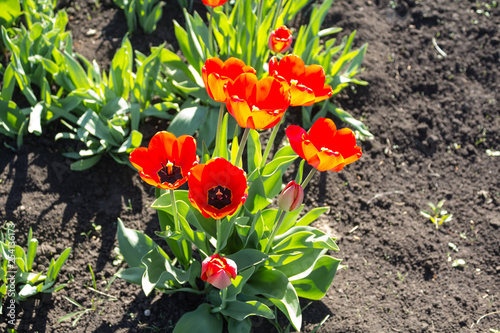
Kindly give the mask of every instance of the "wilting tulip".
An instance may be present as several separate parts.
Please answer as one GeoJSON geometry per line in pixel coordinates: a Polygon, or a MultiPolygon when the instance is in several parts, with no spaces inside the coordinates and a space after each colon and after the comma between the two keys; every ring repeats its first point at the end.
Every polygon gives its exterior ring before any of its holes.
{"type": "Polygon", "coordinates": [[[228,0],[202,0],[203,3],[208,6],[213,7],[217,7],[225,4],[228,0]]]}
{"type": "Polygon", "coordinates": [[[347,128],[337,130],[335,124],[331,119],[323,118],[319,118],[313,125],[308,133],[300,127],[295,125],[290,125],[286,130],[286,134],[294,151],[311,165],[319,171],[338,171],[342,170],[344,166],[357,160],[362,156],[361,148],[356,145],[356,139],[353,132],[347,128]]]}
{"type": "Polygon", "coordinates": [[[214,286],[219,289],[224,289],[230,285],[231,285],[231,279],[236,278],[237,274],[237,267],[236,263],[232,260],[224,257],[220,257],[218,253],[204,259],[202,263],[202,267],[201,280],[206,281],[214,286]]]}
{"type": "Polygon", "coordinates": [[[293,39],[291,31],[284,25],[279,28],[271,32],[269,39],[268,44],[269,49],[276,53],[284,53],[290,49],[293,39]]]}
{"type": "Polygon", "coordinates": [[[326,99],[330,97],[333,91],[331,87],[325,83],[325,73],[323,68],[319,65],[310,65],[306,67],[302,59],[296,55],[286,55],[278,62],[277,57],[273,57],[269,63],[269,72],[271,76],[284,78],[290,86],[291,98],[290,106],[307,106],[326,99]]]}
{"type": "Polygon", "coordinates": [[[293,211],[300,207],[302,203],[304,195],[303,189],[301,185],[296,183],[295,181],[290,181],[287,185],[283,190],[280,195],[278,199],[278,204],[280,209],[286,211],[293,211]]]}
{"type": "Polygon", "coordinates": [[[256,71],[251,66],[247,66],[242,60],[232,57],[223,62],[220,58],[214,57],[206,60],[206,61],[202,69],[202,78],[209,96],[216,101],[225,103],[227,99],[226,93],[223,87],[229,82],[233,82],[241,73],[255,73],[256,71]]]}
{"type": "Polygon", "coordinates": [[[228,82],[226,87],[228,98],[226,105],[229,113],[234,117],[239,125],[244,128],[261,129],[271,128],[280,121],[290,102],[290,93],[288,84],[281,79],[270,77],[258,80],[256,74],[247,73],[239,75],[233,82],[228,82]]]}
{"type": "Polygon", "coordinates": [[[194,207],[196,208],[207,218],[221,219],[226,216],[234,213],[246,200],[248,193],[247,181],[245,172],[240,168],[235,166],[223,158],[215,158],[210,160],[205,164],[199,164],[192,168],[188,177],[189,191],[188,197],[194,207]]]}
{"type": "Polygon", "coordinates": [[[190,136],[184,135],[177,138],[174,134],[164,131],[155,134],[149,143],[148,148],[140,147],[133,150],[129,157],[130,161],[135,168],[139,170],[141,178],[149,184],[164,189],[176,189],[186,182],[188,174],[191,168],[198,163],[198,158],[196,154],[196,142],[194,138],[190,136]]]}

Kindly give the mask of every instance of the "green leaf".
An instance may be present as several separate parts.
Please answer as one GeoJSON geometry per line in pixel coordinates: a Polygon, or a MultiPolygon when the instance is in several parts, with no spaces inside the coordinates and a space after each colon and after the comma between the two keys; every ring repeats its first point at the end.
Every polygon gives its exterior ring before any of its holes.
{"type": "Polygon", "coordinates": [[[177,136],[184,135],[193,135],[203,122],[205,118],[208,108],[204,106],[197,105],[197,106],[190,104],[189,107],[182,108],[180,112],[176,115],[170,124],[167,130],[171,133],[177,136]]]}
{"type": "Polygon", "coordinates": [[[20,2],[17,0],[2,0],[0,3],[0,25],[7,28],[10,27],[21,14],[20,2]]]}
{"type": "Polygon", "coordinates": [[[281,271],[264,267],[260,267],[250,278],[247,282],[243,287],[242,292],[247,295],[262,295],[269,298],[281,299],[285,297],[287,285],[289,284],[288,279],[281,271]]]}
{"type": "Polygon", "coordinates": [[[330,207],[326,206],[328,207],[316,207],[312,209],[308,212],[300,219],[296,222],[295,226],[307,226],[314,221],[320,216],[324,213],[328,212],[330,207]]]}
{"type": "Polygon", "coordinates": [[[71,170],[76,171],[82,171],[90,168],[96,164],[101,159],[102,155],[100,154],[87,158],[78,160],[78,161],[71,163],[70,168],[71,170]]]}
{"type": "Polygon", "coordinates": [[[139,267],[144,265],[141,260],[143,257],[157,246],[150,237],[138,231],[126,228],[120,218],[118,220],[117,236],[120,250],[125,260],[129,265],[131,267],[139,267]]]}
{"type": "Polygon", "coordinates": [[[255,129],[251,129],[249,135],[248,145],[247,149],[248,169],[247,168],[249,174],[258,167],[259,167],[262,160],[262,151],[259,134],[255,129]]]}
{"type": "Polygon", "coordinates": [[[374,136],[362,122],[353,118],[350,114],[327,101],[327,107],[329,112],[333,114],[341,120],[351,125],[355,130],[359,131],[362,136],[369,138],[373,138],[374,136]]]}
{"type": "Polygon", "coordinates": [[[248,195],[244,205],[252,214],[256,214],[258,211],[262,210],[270,204],[271,200],[267,199],[264,184],[262,178],[259,176],[253,180],[248,189],[248,195]]]}
{"type": "Polygon", "coordinates": [[[231,255],[227,255],[227,257],[233,260],[237,265],[238,271],[241,271],[253,266],[257,265],[267,259],[268,255],[260,251],[253,249],[243,249],[231,255]]]}
{"type": "Polygon", "coordinates": [[[241,321],[236,320],[232,318],[229,318],[228,323],[228,332],[231,333],[251,333],[252,323],[249,317],[241,321]]]}
{"type": "Polygon", "coordinates": [[[222,318],[216,315],[211,313],[211,306],[207,303],[202,304],[195,310],[184,314],[177,323],[172,333],[222,333],[223,329],[223,322],[222,318]]]}
{"type": "MultiPolygon", "coordinates": [[[[36,252],[38,244],[38,240],[36,239],[29,239],[28,243],[27,258],[26,267],[27,265],[27,271],[31,271],[32,270],[32,266],[36,255],[36,252]]],[[[30,230],[31,232],[31,227],[30,230]]]]}
{"type": "Polygon", "coordinates": [[[145,273],[142,278],[142,287],[145,294],[148,295],[153,291],[155,287],[163,288],[170,287],[172,283],[173,283],[179,286],[187,282],[188,278],[188,274],[186,272],[172,266],[166,253],[161,248],[157,247],[144,256],[141,261],[146,267],[145,273]]]}
{"type": "Polygon", "coordinates": [[[63,252],[55,262],[53,266],[52,267],[52,262],[49,268],[49,273],[47,274],[47,278],[44,283],[45,284],[55,281],[58,275],[60,270],[66,261],[70,254],[72,248],[68,248],[63,251],[63,252]]]}
{"type": "Polygon", "coordinates": [[[275,298],[270,298],[269,300],[286,315],[296,330],[300,332],[301,328],[302,318],[300,305],[298,297],[296,292],[292,284],[289,281],[286,287],[285,295],[281,299],[275,298]]]}
{"type": "Polygon", "coordinates": [[[216,142],[216,147],[213,154],[212,158],[217,157],[221,157],[227,160],[228,160],[227,136],[228,130],[228,113],[225,113],[221,126],[219,130],[219,142],[216,142]]]}
{"type": "Polygon", "coordinates": [[[315,264],[313,270],[306,277],[292,281],[292,283],[299,297],[301,297],[313,300],[318,300],[324,297],[334,278],[341,260],[325,255],[321,257],[315,264]]]}
{"type": "Polygon", "coordinates": [[[87,90],[92,88],[92,85],[86,73],[82,67],[73,56],[72,56],[65,51],[63,54],[65,61],[66,71],[68,76],[77,89],[80,88],[87,90]]]}
{"type": "Polygon", "coordinates": [[[273,243],[276,244],[273,248],[274,253],[278,253],[281,251],[289,251],[293,249],[310,248],[319,248],[339,251],[339,250],[333,239],[322,231],[308,226],[296,226],[291,228],[283,234],[276,237],[273,243]]]}
{"type": "Polygon", "coordinates": [[[264,304],[260,302],[256,301],[251,301],[243,302],[235,300],[237,301],[228,302],[225,308],[220,312],[223,314],[239,321],[243,320],[248,317],[254,315],[263,317],[269,319],[274,319],[274,315],[272,310],[264,304]]]}
{"type": "Polygon", "coordinates": [[[120,277],[128,282],[140,285],[142,284],[142,278],[145,271],[145,267],[131,267],[123,270],[117,273],[116,276],[120,277]]]}
{"type": "Polygon", "coordinates": [[[38,293],[38,291],[37,287],[26,284],[19,290],[18,296],[24,299],[28,298],[38,293]]]}

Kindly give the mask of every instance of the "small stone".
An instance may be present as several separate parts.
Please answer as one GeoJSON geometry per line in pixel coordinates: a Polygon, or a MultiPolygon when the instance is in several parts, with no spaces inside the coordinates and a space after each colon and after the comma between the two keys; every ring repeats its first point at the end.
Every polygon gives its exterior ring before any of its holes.
{"type": "Polygon", "coordinates": [[[151,311],[148,309],[147,308],[144,312],[145,317],[146,316],[150,316],[151,315],[151,311]]]}
{"type": "Polygon", "coordinates": [[[96,35],[97,31],[94,29],[90,29],[86,32],[86,36],[92,36],[96,35]]]}

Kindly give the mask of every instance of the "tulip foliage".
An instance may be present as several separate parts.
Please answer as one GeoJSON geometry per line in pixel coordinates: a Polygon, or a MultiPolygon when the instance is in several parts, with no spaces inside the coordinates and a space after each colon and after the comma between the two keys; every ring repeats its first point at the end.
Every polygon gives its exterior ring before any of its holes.
{"type": "Polygon", "coordinates": [[[289,105],[311,105],[330,93],[332,88],[317,79],[325,76],[319,64],[296,70],[306,72],[304,78],[286,78],[276,73],[258,81],[253,70],[240,59],[230,58],[225,64],[219,58],[209,58],[201,69],[208,94],[221,104],[214,149],[210,151],[203,141],[201,154],[197,157],[195,137],[187,135],[177,136],[167,131],[158,132],[146,148],[136,148],[130,155],[130,160],[144,181],[156,187],[156,199],[151,206],[158,211],[160,229],[157,233],[166,243],[170,251],[166,251],[144,233],[127,228],[120,220],[118,228],[118,240],[121,252],[130,267],[118,274],[125,280],[141,285],[147,296],[155,289],[166,293],[187,292],[203,295],[206,301],[195,310],[185,314],[176,325],[174,332],[222,332],[226,320],[229,332],[251,332],[251,315],[276,320],[276,309],[286,316],[295,329],[300,330],[302,321],[299,297],[319,301],[326,293],[341,262],[330,254],[339,250],[333,237],[310,225],[329,207],[303,208],[304,189],[317,171],[338,171],[360,158],[362,153],[351,130],[346,128],[338,130],[331,119],[319,118],[308,133],[298,125],[290,125],[285,132],[290,142],[278,150],[272,158],[267,158],[289,105]],[[295,179],[283,186],[283,177],[287,169],[299,156],[302,160],[295,179]],[[232,136],[228,131],[228,117],[234,118],[243,132],[240,140],[237,129],[232,136]],[[264,151],[259,130],[273,129],[264,151]],[[304,178],[304,166],[306,162],[313,168],[304,178]],[[246,148],[246,162],[242,159],[246,148]],[[276,198],[278,205],[271,205],[276,198]]]}

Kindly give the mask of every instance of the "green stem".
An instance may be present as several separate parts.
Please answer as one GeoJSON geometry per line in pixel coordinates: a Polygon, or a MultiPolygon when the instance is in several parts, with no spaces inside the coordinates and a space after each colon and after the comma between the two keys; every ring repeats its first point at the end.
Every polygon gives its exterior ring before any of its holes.
{"type": "Polygon", "coordinates": [[[304,190],[306,186],[307,186],[309,182],[312,178],[316,172],[317,170],[316,168],[312,168],[312,169],[309,173],[305,180],[303,181],[301,185],[304,190]]]}
{"type": "Polygon", "coordinates": [[[271,248],[272,244],[273,241],[276,235],[280,228],[285,216],[286,216],[285,212],[284,211],[280,209],[277,214],[277,218],[278,222],[274,224],[274,226],[272,232],[265,249],[264,253],[268,253],[271,248]]]}
{"type": "Polygon", "coordinates": [[[220,306],[212,309],[211,312],[212,313],[216,313],[220,312],[225,309],[227,301],[227,289],[228,289],[227,287],[221,290],[220,289],[221,304],[220,306]]]}
{"type": "Polygon", "coordinates": [[[220,293],[221,294],[221,298],[222,302],[220,307],[222,311],[224,308],[225,310],[227,298],[227,287],[223,289],[222,289],[220,293]]]}
{"type": "Polygon", "coordinates": [[[221,229],[222,219],[216,219],[216,248],[214,254],[217,254],[220,250],[220,246],[222,241],[221,236],[222,232],[221,229]]]}
{"type": "MultiPolygon", "coordinates": [[[[209,49],[210,55],[211,57],[215,56],[215,54],[213,48],[213,31],[212,33],[213,28],[212,21],[214,8],[209,6],[209,8],[210,18],[208,23],[209,25],[209,49]]],[[[207,57],[208,59],[208,56],[207,57]]]]}
{"type": "Polygon", "coordinates": [[[179,231],[180,233],[180,226],[179,221],[177,208],[175,198],[175,194],[173,189],[170,189],[170,195],[172,207],[173,215],[174,219],[175,231],[179,231]]]}
{"type": "Polygon", "coordinates": [[[217,124],[216,138],[215,145],[215,156],[218,157],[220,156],[219,146],[220,144],[219,139],[220,141],[220,135],[222,122],[223,118],[224,110],[224,103],[221,103],[220,106],[217,124]]]}
{"type": "Polygon", "coordinates": [[[284,121],[285,117],[283,116],[280,122],[275,126],[274,126],[270,137],[263,155],[262,160],[260,165],[260,169],[262,169],[266,164],[267,159],[271,149],[273,145],[278,132],[281,125],[284,121]]]}
{"type": "Polygon", "coordinates": [[[234,165],[239,166],[240,164],[244,148],[246,144],[248,137],[250,129],[251,128],[245,128],[245,130],[242,136],[242,137],[238,150],[236,158],[234,165]]]}

